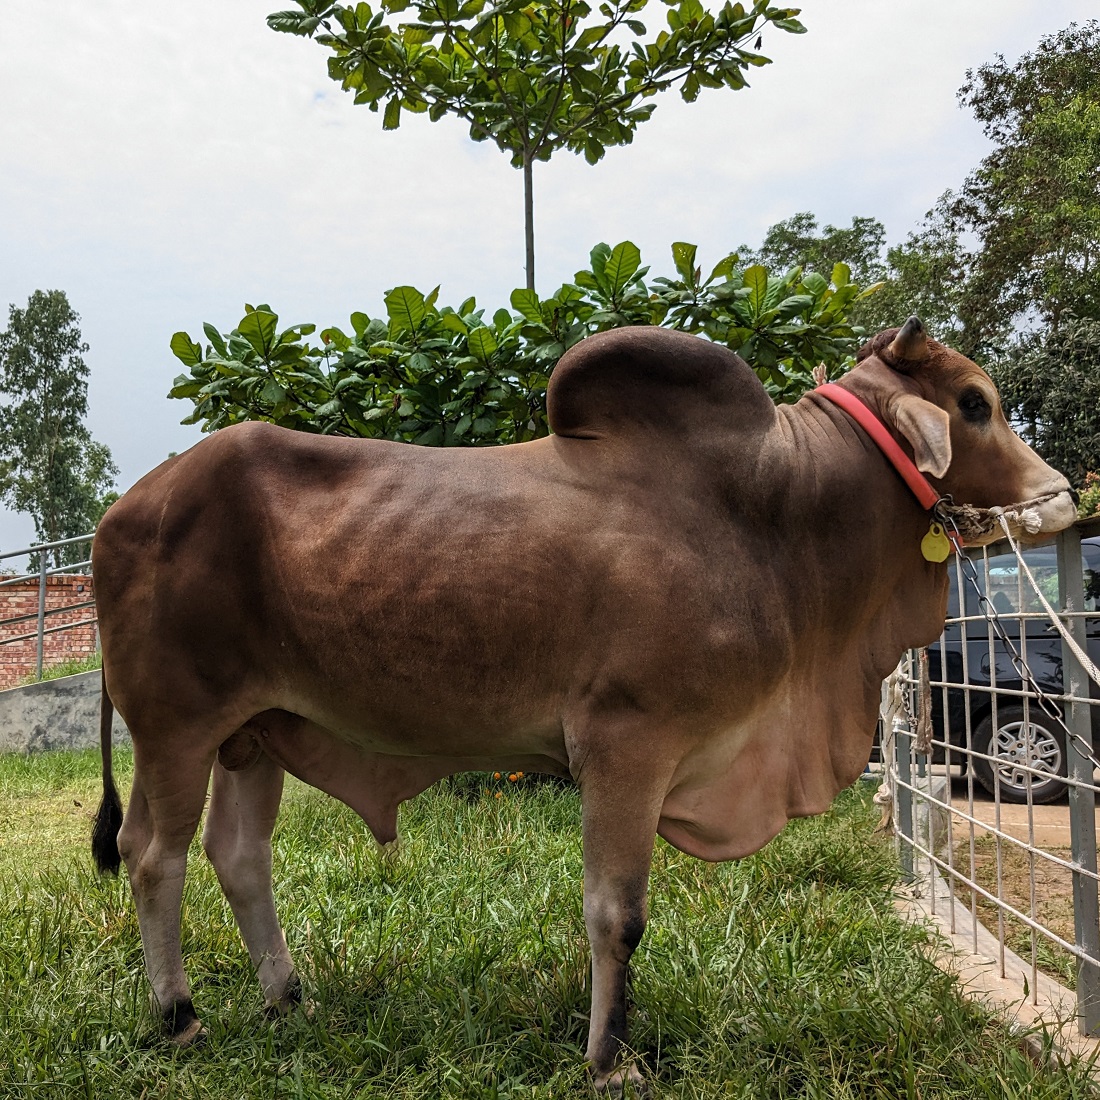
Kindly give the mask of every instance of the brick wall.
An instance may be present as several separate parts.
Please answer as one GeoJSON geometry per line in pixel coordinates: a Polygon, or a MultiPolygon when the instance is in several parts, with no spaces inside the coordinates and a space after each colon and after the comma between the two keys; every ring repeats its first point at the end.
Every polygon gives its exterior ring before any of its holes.
{"type": "MultiPolygon", "coordinates": [[[[39,578],[33,577],[16,584],[0,588],[0,689],[12,687],[36,671],[37,643],[34,637],[24,641],[3,644],[4,639],[34,633],[38,627],[36,617],[10,622],[13,617],[26,615],[37,616],[39,578]]],[[[44,666],[90,657],[96,650],[96,628],[94,623],[44,636],[44,666]]],[[[63,574],[46,578],[46,610],[82,603],[92,598],[92,580],[90,576],[63,574]]],[[[46,616],[46,629],[95,618],[95,607],[85,607],[46,616]]]]}

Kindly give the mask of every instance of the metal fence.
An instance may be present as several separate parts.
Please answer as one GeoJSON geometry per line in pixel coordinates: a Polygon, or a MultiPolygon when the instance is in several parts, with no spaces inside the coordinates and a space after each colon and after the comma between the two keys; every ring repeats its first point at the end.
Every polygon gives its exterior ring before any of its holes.
{"type": "Polygon", "coordinates": [[[24,557],[28,560],[27,571],[4,576],[0,581],[0,588],[19,586],[37,578],[37,611],[0,619],[0,629],[15,624],[35,622],[35,629],[0,639],[0,646],[34,639],[36,643],[36,679],[42,679],[46,636],[97,624],[94,598],[47,609],[47,577],[83,572],[90,574],[91,567],[90,550],[93,533],[59,541],[34,545],[25,549],[0,553],[0,562],[24,557]],[[87,543],[88,559],[56,567],[49,567],[51,552],[87,543]],[[55,626],[48,625],[51,616],[92,608],[88,616],[76,622],[68,622],[55,626]]]}
{"type": "Polygon", "coordinates": [[[1076,991],[1078,1029],[1085,1035],[1100,1034],[1100,937],[1096,837],[1097,758],[1093,745],[1100,729],[1100,523],[1087,522],[1060,534],[1053,543],[1022,551],[1009,540],[953,557],[948,619],[939,642],[929,647],[923,676],[920,653],[909,653],[887,685],[884,701],[884,760],[902,866],[932,909],[950,922],[951,932],[971,938],[975,955],[982,925],[997,936],[1003,978],[1007,944],[1030,965],[1030,980],[1021,994],[1037,998],[1040,970],[1076,991]]]}

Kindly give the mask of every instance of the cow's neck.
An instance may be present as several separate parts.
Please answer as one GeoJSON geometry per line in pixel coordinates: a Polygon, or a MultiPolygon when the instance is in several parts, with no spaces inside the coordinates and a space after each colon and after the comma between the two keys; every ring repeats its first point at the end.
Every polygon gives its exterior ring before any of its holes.
{"type": "Polygon", "coordinates": [[[825,547],[820,584],[825,603],[837,610],[850,609],[837,620],[845,623],[873,612],[875,641],[900,655],[906,649],[930,643],[940,634],[946,607],[947,566],[926,561],[921,552],[921,540],[928,530],[930,518],[884,456],[845,412],[833,405],[807,397],[794,406],[779,407],[775,433],[791,481],[777,487],[775,507],[791,533],[799,532],[815,554],[825,547]]]}
{"type": "MultiPolygon", "coordinates": [[[[790,539],[805,547],[803,575],[814,585],[814,597],[801,622],[807,637],[824,641],[835,656],[833,692],[841,692],[850,711],[834,734],[843,742],[871,737],[878,683],[890,672],[907,649],[932,643],[942,630],[947,598],[947,566],[926,561],[919,546],[930,519],[885,457],[841,409],[806,398],[797,405],[780,408],[777,426],[791,480],[777,503],[790,539]]],[[[835,746],[845,758],[860,754],[858,744],[835,746]]]]}

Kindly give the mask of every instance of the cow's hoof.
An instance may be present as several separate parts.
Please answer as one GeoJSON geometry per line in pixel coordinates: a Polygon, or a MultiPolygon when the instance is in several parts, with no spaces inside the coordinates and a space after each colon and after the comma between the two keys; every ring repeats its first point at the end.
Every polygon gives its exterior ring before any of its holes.
{"type": "Polygon", "coordinates": [[[184,1029],[180,1032],[171,1036],[170,1041],[172,1045],[180,1049],[185,1049],[203,1045],[208,1037],[206,1029],[199,1020],[195,1019],[184,1029]]]}
{"type": "Polygon", "coordinates": [[[296,998],[292,1001],[282,1001],[265,1005],[264,1012],[265,1017],[271,1021],[281,1021],[298,1014],[308,1020],[313,1018],[315,1010],[314,1002],[307,999],[296,998]]]}
{"type": "MultiPolygon", "coordinates": [[[[283,994],[277,1001],[269,1002],[265,1005],[264,1014],[269,1019],[280,1019],[303,1007],[303,992],[300,980],[296,973],[292,973],[288,980],[283,994]]],[[[304,1010],[308,1016],[312,1015],[312,1007],[307,1001],[304,1005],[304,1010]]]]}
{"type": "Polygon", "coordinates": [[[594,1076],[593,1082],[598,1095],[614,1100],[633,1098],[637,1100],[645,1100],[649,1095],[648,1084],[634,1065],[616,1070],[609,1074],[598,1074],[594,1076]]]}
{"type": "Polygon", "coordinates": [[[191,999],[177,1001],[162,1013],[163,1028],[173,1046],[183,1049],[200,1044],[206,1039],[206,1030],[196,1015],[191,999]]]}

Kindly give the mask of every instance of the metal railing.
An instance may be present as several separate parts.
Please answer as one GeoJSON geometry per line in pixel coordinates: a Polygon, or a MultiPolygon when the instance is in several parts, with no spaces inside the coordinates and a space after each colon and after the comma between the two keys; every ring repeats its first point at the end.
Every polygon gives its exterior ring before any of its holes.
{"type": "Polygon", "coordinates": [[[1100,912],[1096,836],[1097,757],[1092,730],[1100,737],[1100,682],[1094,681],[1100,650],[1100,537],[1100,523],[1088,521],[1061,533],[1052,544],[1022,551],[1006,541],[953,558],[951,602],[943,636],[929,650],[929,673],[922,685],[917,652],[907,654],[887,689],[883,756],[893,803],[894,824],[903,870],[954,933],[968,936],[976,953],[982,924],[997,936],[1001,977],[1009,941],[1031,965],[1026,994],[1037,1004],[1040,970],[1076,988],[1077,1025],[1082,1035],[1100,1035],[1100,912]],[[917,752],[917,728],[924,713],[932,722],[930,751],[917,752]],[[1058,907],[1072,908],[1072,930],[1058,926],[1058,907]],[[1057,623],[1043,609],[1044,601],[1056,607],[1057,623]]]}
{"type": "Polygon", "coordinates": [[[37,611],[30,614],[18,615],[0,620],[0,627],[14,623],[36,621],[36,630],[0,639],[0,645],[4,645],[36,639],[36,679],[42,680],[46,636],[82,627],[97,625],[97,618],[93,612],[90,617],[56,626],[46,626],[48,617],[96,606],[94,599],[47,609],[47,578],[55,575],[79,573],[83,570],[86,575],[90,575],[91,559],[61,566],[49,567],[50,552],[85,543],[90,544],[94,533],[32,546],[24,549],[0,553],[0,561],[23,557],[36,562],[36,566],[25,573],[5,576],[0,581],[0,589],[24,584],[37,578],[37,611]]]}

